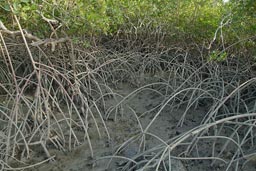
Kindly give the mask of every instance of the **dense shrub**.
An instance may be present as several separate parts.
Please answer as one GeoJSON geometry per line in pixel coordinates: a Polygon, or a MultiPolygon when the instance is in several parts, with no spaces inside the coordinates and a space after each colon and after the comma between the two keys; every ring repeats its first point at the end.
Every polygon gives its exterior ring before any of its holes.
{"type": "MultiPolygon", "coordinates": [[[[67,34],[71,37],[91,36],[96,37],[103,35],[113,36],[121,32],[125,34],[130,33],[139,35],[138,30],[147,30],[149,25],[151,29],[161,27],[164,31],[166,35],[165,41],[174,42],[181,41],[188,42],[192,39],[195,43],[210,43],[211,41],[218,44],[229,45],[241,41],[238,46],[250,48],[255,44],[253,39],[247,39],[256,34],[255,4],[253,0],[239,1],[232,1],[225,3],[221,0],[211,0],[207,1],[197,0],[183,0],[179,1],[161,0],[146,1],[136,0],[132,1],[126,0],[89,0],[85,1],[81,0],[74,1],[66,0],[48,0],[44,1],[38,0],[16,0],[8,1],[2,0],[0,3],[1,8],[0,11],[1,14],[0,18],[8,27],[13,29],[17,28],[12,16],[16,14],[19,18],[23,28],[25,28],[37,36],[44,38],[50,37],[52,30],[43,18],[52,19],[59,21],[58,25],[55,26],[56,32],[63,35],[63,33],[67,34]],[[11,10],[10,5],[12,6],[13,10],[11,10]],[[245,42],[240,40],[246,39],[245,42]]],[[[141,38],[144,39],[143,35],[141,38]]]]}

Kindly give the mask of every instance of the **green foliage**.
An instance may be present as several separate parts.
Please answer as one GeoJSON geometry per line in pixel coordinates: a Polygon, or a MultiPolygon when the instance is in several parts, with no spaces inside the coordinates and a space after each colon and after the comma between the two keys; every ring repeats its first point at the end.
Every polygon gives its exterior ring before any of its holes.
{"type": "MultiPolygon", "coordinates": [[[[63,31],[72,37],[75,36],[86,35],[90,36],[111,35],[116,34],[120,28],[125,29],[129,32],[129,29],[139,27],[145,31],[149,22],[151,26],[157,28],[161,25],[167,33],[168,39],[176,41],[193,39],[196,43],[206,42],[210,42],[214,36],[216,31],[221,27],[222,35],[225,39],[225,43],[230,44],[241,39],[248,37],[256,34],[256,3],[252,0],[248,0],[232,1],[225,4],[220,0],[182,0],[178,1],[170,0],[154,0],[150,1],[144,0],[85,0],[78,0],[74,1],[68,0],[10,0],[13,11],[20,19],[22,26],[39,36],[48,38],[52,31],[47,22],[42,19],[42,15],[50,19],[58,20],[62,25],[61,29],[56,30],[60,33],[63,31]],[[224,17],[230,15],[228,24],[222,27],[220,24],[224,17]]],[[[0,0],[0,12],[6,15],[0,15],[0,19],[7,25],[13,25],[12,16],[13,14],[9,6],[8,1],[4,0],[0,0]]],[[[222,43],[219,38],[221,34],[218,32],[216,42],[222,43]]]]}
{"type": "Polygon", "coordinates": [[[210,55],[209,57],[209,61],[215,61],[219,62],[224,61],[227,57],[227,53],[223,51],[215,50],[213,50],[210,55]]]}
{"type": "MultiPolygon", "coordinates": [[[[67,30],[73,33],[106,34],[111,34],[116,32],[120,26],[128,22],[135,23],[140,19],[149,18],[155,22],[155,26],[162,24],[173,26],[181,31],[185,31],[192,26],[187,24],[193,24],[192,27],[196,27],[199,25],[204,26],[212,25],[216,27],[216,23],[218,23],[219,17],[213,9],[208,5],[212,3],[212,0],[207,3],[199,1],[191,2],[184,0],[178,2],[174,1],[164,0],[145,1],[137,0],[132,1],[126,0],[90,0],[86,1],[82,0],[78,0],[74,2],[69,0],[58,0],[60,1],[52,0],[43,1],[21,0],[13,0],[11,4],[15,12],[25,21],[31,26],[34,24],[43,24],[38,17],[38,12],[43,13],[46,17],[58,19],[66,26],[67,30]],[[211,17],[213,13],[217,17],[211,18],[211,17]]],[[[7,11],[11,11],[7,3],[2,3],[1,7],[7,11]]]]}

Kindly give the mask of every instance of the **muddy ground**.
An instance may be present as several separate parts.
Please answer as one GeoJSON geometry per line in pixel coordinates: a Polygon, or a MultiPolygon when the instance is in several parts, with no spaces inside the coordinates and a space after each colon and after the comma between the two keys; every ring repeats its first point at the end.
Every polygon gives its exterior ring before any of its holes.
{"type": "MultiPolygon", "coordinates": [[[[71,151],[63,151],[53,148],[49,148],[50,155],[53,155],[55,160],[30,169],[24,169],[26,170],[49,171],[120,171],[126,167],[132,167],[132,164],[127,164],[127,158],[132,158],[137,155],[140,155],[141,151],[139,147],[140,142],[139,140],[131,143],[118,151],[117,149],[130,138],[134,136],[143,129],[144,130],[153,119],[165,97],[156,92],[152,91],[152,89],[143,89],[142,91],[136,92],[137,88],[125,83],[114,86],[113,91],[120,95],[120,98],[109,98],[105,99],[105,105],[107,110],[105,114],[108,118],[106,123],[110,136],[109,141],[107,138],[102,125],[99,126],[103,136],[100,138],[94,125],[90,125],[89,130],[94,156],[91,158],[88,143],[82,144],[76,147],[71,151]],[[121,102],[120,107],[115,106],[121,102]],[[130,93],[135,91],[136,93],[130,94],[130,93]],[[112,109],[119,109],[117,110],[110,110],[112,109]],[[122,99],[127,99],[123,101],[122,99]]],[[[191,108],[187,113],[182,127],[177,126],[178,123],[185,111],[185,107],[173,108],[169,108],[167,105],[156,119],[148,131],[164,141],[167,141],[174,137],[183,133],[199,125],[207,112],[209,106],[202,106],[195,108],[191,108]]],[[[224,165],[218,164],[211,166],[211,161],[207,160],[192,160],[178,159],[172,158],[172,168],[159,167],[161,171],[168,169],[172,171],[203,171],[207,170],[216,171],[220,171],[225,170],[224,165]]],[[[145,138],[145,149],[150,149],[164,143],[151,136],[145,138]]],[[[36,163],[46,158],[45,152],[34,149],[33,156],[30,160],[31,163],[36,163]]],[[[244,168],[245,171],[255,170],[256,166],[252,163],[248,163],[244,168]]],[[[208,146],[202,146],[203,151],[199,151],[206,156],[210,154],[210,150],[208,146]]],[[[177,156],[180,154],[177,153],[172,156],[177,156]]],[[[145,169],[149,171],[154,169],[145,169]]],[[[130,170],[136,170],[136,168],[130,170]]]]}

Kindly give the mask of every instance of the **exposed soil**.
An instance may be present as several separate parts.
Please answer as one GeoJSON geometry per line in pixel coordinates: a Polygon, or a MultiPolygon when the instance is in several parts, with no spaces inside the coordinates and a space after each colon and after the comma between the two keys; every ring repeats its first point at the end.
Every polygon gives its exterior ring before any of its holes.
{"type": "MultiPolygon", "coordinates": [[[[55,160],[27,170],[48,171],[81,171],[85,170],[96,171],[120,171],[126,167],[132,168],[132,164],[127,164],[127,158],[137,160],[136,155],[140,155],[141,151],[139,144],[141,144],[139,140],[131,143],[127,143],[128,145],[118,151],[118,147],[123,143],[140,132],[140,126],[141,124],[143,130],[146,128],[155,116],[161,104],[164,100],[164,96],[160,96],[157,92],[151,91],[154,89],[142,89],[142,90],[131,95],[130,93],[137,89],[127,84],[120,84],[114,88],[114,93],[115,92],[124,97],[117,98],[109,98],[105,100],[108,118],[106,124],[111,138],[108,140],[102,124],[99,124],[100,130],[102,134],[100,139],[94,124],[90,124],[89,130],[90,138],[93,148],[94,156],[91,157],[89,147],[87,143],[78,146],[70,152],[66,151],[64,152],[50,147],[49,151],[51,155],[55,155],[55,160]],[[121,103],[121,107],[115,106],[129,94],[129,98],[121,103]],[[138,116],[140,124],[138,122],[136,118],[138,116]],[[112,109],[120,109],[118,110],[111,110],[112,109]]],[[[199,125],[208,109],[207,105],[195,108],[191,108],[187,113],[182,127],[178,127],[177,125],[185,111],[185,108],[172,109],[166,106],[150,127],[148,132],[158,137],[158,139],[151,136],[146,136],[145,141],[145,150],[150,149],[164,144],[158,140],[167,141],[174,137],[183,133],[199,125]]],[[[225,170],[224,166],[220,164],[210,165],[211,161],[207,160],[182,160],[174,158],[170,160],[172,163],[171,171],[199,171],[210,170],[214,171],[225,170]]],[[[35,149],[32,153],[33,157],[30,161],[32,163],[39,162],[47,157],[43,152],[35,149]]],[[[202,145],[200,153],[206,156],[210,154],[211,151],[207,145],[202,145]]],[[[245,171],[255,170],[256,168],[251,162],[245,166],[245,171]]],[[[159,170],[164,171],[163,165],[159,170]]],[[[99,123],[100,122],[99,118],[96,118],[99,123]]],[[[80,136],[84,136],[83,131],[80,136]]],[[[183,150],[185,148],[181,147],[179,148],[183,150]]],[[[178,153],[173,155],[177,157],[178,153]]],[[[149,171],[152,169],[144,169],[149,171]]],[[[135,168],[130,170],[137,170],[135,168]]],[[[90,120],[91,123],[94,121],[90,120]]]]}

